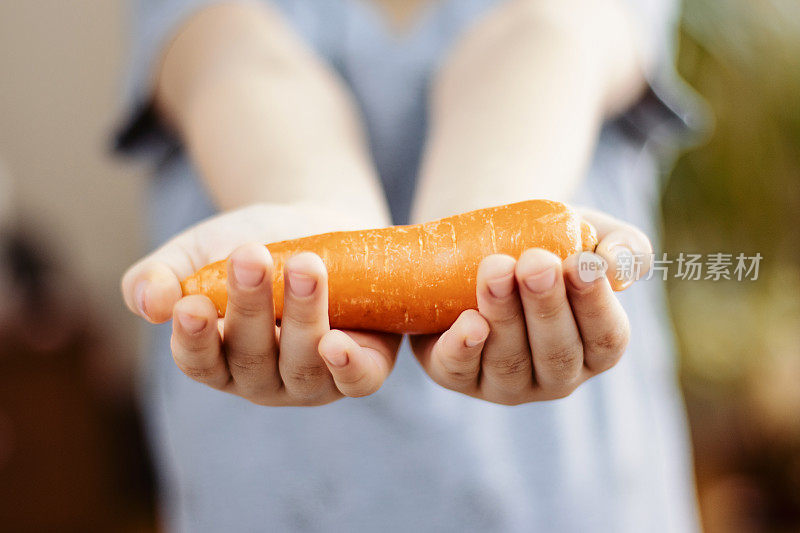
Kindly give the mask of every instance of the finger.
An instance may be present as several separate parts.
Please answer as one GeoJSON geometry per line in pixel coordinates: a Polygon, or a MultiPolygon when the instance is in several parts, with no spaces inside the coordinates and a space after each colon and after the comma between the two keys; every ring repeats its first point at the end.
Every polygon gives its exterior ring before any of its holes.
{"type": "Polygon", "coordinates": [[[281,322],[279,367],[286,390],[296,398],[308,401],[314,401],[336,390],[328,369],[318,352],[318,345],[323,335],[329,331],[327,277],[325,266],[316,254],[305,252],[288,259],[284,267],[284,278],[286,287],[284,293],[284,307],[281,322]]]}
{"type": "Polygon", "coordinates": [[[589,209],[579,209],[581,216],[597,228],[599,243],[595,251],[609,263],[608,275],[613,290],[622,291],[647,273],[651,267],[653,258],[652,244],[647,236],[637,228],[605,213],[589,209]]]}
{"type": "Polygon", "coordinates": [[[278,349],[276,341],[274,310],[272,295],[272,259],[264,245],[255,243],[241,246],[232,253],[228,263],[227,291],[228,295],[226,314],[224,321],[224,337],[223,344],[229,368],[238,393],[246,397],[276,393],[282,385],[278,371],[277,358],[278,349]]]}
{"type": "Polygon", "coordinates": [[[629,325],[626,313],[613,293],[609,282],[601,268],[581,269],[578,262],[594,261],[599,266],[604,260],[595,254],[583,253],[570,256],[564,264],[567,293],[583,342],[584,364],[591,374],[596,374],[607,370],[615,365],[626,348],[629,338],[629,325]]]}
{"type": "Polygon", "coordinates": [[[165,264],[158,261],[147,261],[136,265],[127,271],[122,280],[121,287],[125,303],[131,311],[154,323],[161,323],[171,319],[173,307],[182,296],[180,281],[173,271],[165,264]]]}
{"type": "Polygon", "coordinates": [[[205,296],[193,295],[182,299],[174,306],[173,331],[171,342],[172,354],[175,362],[182,372],[194,380],[222,390],[228,385],[231,377],[221,351],[221,343],[216,324],[217,313],[213,303],[205,296]]]}
{"type": "Polygon", "coordinates": [[[390,369],[392,368],[395,362],[400,344],[403,336],[396,334],[375,332],[346,330],[345,333],[361,346],[373,349],[380,353],[386,359],[390,369]]]}
{"type": "Polygon", "coordinates": [[[613,289],[619,291],[623,290],[646,274],[651,267],[653,257],[652,252],[652,246],[646,235],[637,229],[630,226],[623,226],[610,232],[601,240],[595,252],[609,263],[608,277],[613,289]]]}
{"type": "Polygon", "coordinates": [[[478,387],[478,380],[481,368],[481,354],[490,331],[489,323],[478,311],[471,309],[462,312],[452,326],[440,336],[427,336],[415,339],[414,351],[420,363],[434,381],[445,388],[472,395],[478,387]]]}
{"type": "Polygon", "coordinates": [[[535,381],[541,388],[557,391],[571,392],[578,383],[583,367],[583,351],[581,339],[566,293],[560,258],[549,252],[539,249],[530,249],[523,253],[517,263],[516,274],[526,321],[529,342],[532,349],[535,381]]]}
{"type": "Polygon", "coordinates": [[[380,338],[372,339],[367,343],[363,337],[361,343],[357,342],[356,338],[340,330],[332,330],[324,334],[317,349],[325,362],[339,391],[346,396],[355,397],[366,396],[375,392],[380,388],[392,369],[399,339],[395,342],[385,342],[380,338]]]}
{"type": "Polygon", "coordinates": [[[515,259],[504,255],[493,255],[484,259],[479,266],[477,277],[477,300],[480,313],[487,321],[490,327],[490,332],[485,344],[482,357],[481,387],[488,396],[495,396],[502,401],[503,396],[515,397],[526,388],[531,388],[533,384],[532,364],[523,311],[519,298],[514,275],[515,259]]]}

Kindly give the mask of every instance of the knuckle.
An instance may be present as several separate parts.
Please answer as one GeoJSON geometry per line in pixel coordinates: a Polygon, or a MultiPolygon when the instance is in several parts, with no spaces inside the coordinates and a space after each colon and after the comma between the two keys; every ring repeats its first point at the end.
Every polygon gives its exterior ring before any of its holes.
{"type": "Polygon", "coordinates": [[[489,310],[486,317],[490,322],[492,330],[499,330],[510,329],[518,326],[522,321],[522,316],[519,310],[516,306],[500,306],[500,307],[489,310]]]}
{"type": "Polygon", "coordinates": [[[475,381],[478,373],[474,370],[443,364],[444,370],[444,377],[447,382],[462,385],[466,383],[470,383],[475,381]]]}
{"type": "Polygon", "coordinates": [[[589,350],[593,356],[599,356],[609,358],[615,358],[619,356],[627,346],[630,335],[627,323],[624,325],[619,325],[605,331],[589,341],[589,350]]]}
{"type": "Polygon", "coordinates": [[[289,369],[284,376],[284,380],[288,387],[292,389],[296,394],[306,398],[315,398],[327,391],[328,387],[325,386],[326,379],[329,375],[326,367],[318,365],[301,365],[289,369]]]}
{"type": "Polygon", "coordinates": [[[227,313],[239,316],[243,318],[262,318],[265,313],[269,310],[265,299],[256,297],[253,295],[238,295],[232,294],[227,303],[227,313]]]}
{"type": "Polygon", "coordinates": [[[556,297],[548,297],[535,302],[535,318],[545,321],[549,321],[559,317],[564,313],[565,309],[569,307],[568,300],[562,296],[556,297]]]}
{"type": "Polygon", "coordinates": [[[537,359],[540,359],[543,365],[546,366],[548,372],[561,382],[573,378],[582,363],[582,353],[577,347],[569,345],[551,348],[540,356],[534,355],[537,359]]]}
{"type": "MultiPolygon", "coordinates": [[[[587,302],[580,306],[580,315],[583,320],[594,321],[602,320],[609,316],[612,311],[611,306],[608,302],[598,301],[593,302],[587,302]]],[[[599,287],[592,286],[589,290],[591,291],[595,291],[599,290],[599,287]]]]}
{"type": "Polygon", "coordinates": [[[315,329],[324,320],[321,314],[312,309],[292,308],[285,311],[281,321],[281,326],[300,330],[315,329]]]}
{"type": "Polygon", "coordinates": [[[252,371],[260,369],[267,363],[275,360],[276,349],[266,347],[262,349],[239,344],[225,343],[224,348],[229,365],[237,369],[248,371],[252,371]]]}
{"type": "Polygon", "coordinates": [[[262,368],[267,361],[267,357],[263,354],[250,354],[239,352],[233,355],[229,355],[228,360],[229,365],[234,369],[246,372],[253,372],[262,368]]]}
{"type": "Polygon", "coordinates": [[[531,369],[530,361],[526,354],[517,352],[505,357],[484,359],[483,364],[486,370],[500,377],[515,377],[522,373],[530,373],[531,369]]]}

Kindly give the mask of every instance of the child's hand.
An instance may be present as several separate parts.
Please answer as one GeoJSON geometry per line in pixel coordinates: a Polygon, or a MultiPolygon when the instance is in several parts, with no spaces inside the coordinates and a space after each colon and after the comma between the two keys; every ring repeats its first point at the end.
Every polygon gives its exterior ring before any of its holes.
{"type": "Polygon", "coordinates": [[[300,207],[257,205],[213,218],[184,232],[129,269],[122,281],[122,292],[130,310],[157,324],[173,318],[172,353],[177,366],[192,379],[263,405],[321,405],[346,396],[365,396],[378,390],[393,366],[400,340],[398,335],[364,332],[346,332],[329,329],[327,274],[321,259],[313,254],[299,254],[285,264],[287,285],[281,327],[275,327],[272,291],[272,260],[263,243],[336,229],[354,229],[356,222],[345,223],[340,213],[326,213],[315,206],[300,207]],[[180,281],[206,263],[226,257],[232,251],[228,271],[228,305],[225,320],[218,320],[214,305],[204,296],[181,297],[180,281]]]}
{"type": "Polygon", "coordinates": [[[432,379],[446,388],[489,401],[509,405],[562,398],[568,395],[589,378],[613,367],[624,353],[629,337],[629,320],[611,288],[621,290],[648,270],[652,250],[649,240],[641,231],[601,213],[585,211],[581,214],[597,228],[600,241],[595,254],[576,254],[562,262],[557,256],[540,249],[527,250],[517,262],[509,256],[495,255],[485,258],[479,267],[477,292],[478,310],[464,311],[449,330],[440,335],[413,336],[411,341],[415,354],[432,379]],[[628,269],[629,279],[621,279],[617,274],[620,257],[631,261],[633,253],[643,259],[640,269],[628,269]],[[606,272],[601,268],[578,270],[579,256],[583,265],[600,267],[603,260],[609,265],[606,272]]]}

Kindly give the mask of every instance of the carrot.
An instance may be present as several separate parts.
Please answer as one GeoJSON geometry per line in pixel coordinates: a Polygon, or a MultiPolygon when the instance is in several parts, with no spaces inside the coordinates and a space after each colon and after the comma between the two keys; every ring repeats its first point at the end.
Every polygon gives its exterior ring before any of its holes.
{"type": "MultiPolygon", "coordinates": [[[[328,271],[329,313],[331,327],[402,333],[432,333],[445,331],[465,309],[476,308],[476,276],[479,263],[486,256],[499,253],[518,258],[524,250],[535,247],[549,250],[563,259],[582,250],[594,250],[597,240],[595,229],[564,204],[545,200],[532,200],[513,204],[474,211],[423,224],[321,234],[266,245],[275,264],[273,290],[276,319],[282,317],[284,280],[283,265],[288,258],[303,251],[314,252],[321,257],[328,271]]],[[[182,282],[183,295],[202,294],[213,300],[220,316],[224,316],[227,302],[226,286],[227,262],[220,261],[206,266],[182,282]]]]}

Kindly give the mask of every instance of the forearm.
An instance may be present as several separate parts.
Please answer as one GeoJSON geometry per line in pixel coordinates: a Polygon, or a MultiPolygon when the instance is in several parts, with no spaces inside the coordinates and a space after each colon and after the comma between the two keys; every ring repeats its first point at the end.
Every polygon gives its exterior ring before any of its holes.
{"type": "Polygon", "coordinates": [[[179,133],[219,207],[229,209],[256,202],[285,203],[314,203],[350,211],[357,210],[369,224],[382,224],[388,217],[355,108],[338,79],[298,41],[277,15],[258,5],[222,4],[202,11],[189,20],[166,52],[156,84],[156,101],[160,110],[179,133]]]}
{"type": "Polygon", "coordinates": [[[635,98],[642,84],[642,57],[621,7],[614,2],[591,0],[540,0],[536,2],[516,1],[493,14],[470,32],[454,50],[436,80],[432,101],[432,129],[423,162],[414,212],[415,220],[431,219],[457,212],[537,197],[564,200],[575,190],[585,172],[603,119],[625,107],[635,98]]]}

